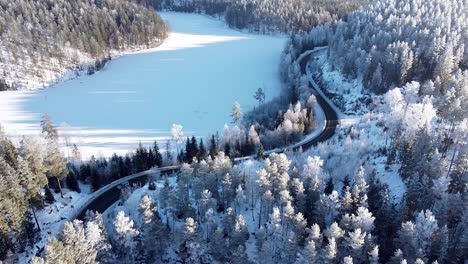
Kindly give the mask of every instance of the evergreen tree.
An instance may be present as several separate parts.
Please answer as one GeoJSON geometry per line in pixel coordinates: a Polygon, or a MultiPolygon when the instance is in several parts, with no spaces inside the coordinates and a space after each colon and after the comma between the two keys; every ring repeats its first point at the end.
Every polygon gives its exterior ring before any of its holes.
{"type": "Polygon", "coordinates": [[[146,170],[149,168],[148,161],[148,150],[143,146],[141,142],[140,142],[138,147],[133,158],[133,163],[136,169],[136,172],[141,172],[146,170]]]}
{"type": "Polygon", "coordinates": [[[330,176],[329,180],[328,180],[324,190],[324,193],[330,195],[334,189],[333,180],[330,176]]]}
{"type": "MultiPolygon", "coordinates": [[[[44,168],[46,172],[46,175],[49,180],[49,184],[51,183],[51,179],[56,179],[56,185],[61,193],[61,197],[63,198],[63,194],[61,186],[61,181],[68,173],[65,160],[59,148],[57,141],[50,139],[48,142],[46,150],[46,154],[44,162],[44,168]]],[[[48,138],[51,136],[48,134],[50,136],[45,136],[48,138]]]]}
{"type": "Polygon", "coordinates": [[[85,230],[82,222],[78,220],[75,220],[71,223],[65,223],[62,233],[62,242],[65,247],[64,253],[68,255],[68,258],[72,257],[74,263],[82,262],[83,263],[96,263],[96,257],[97,253],[95,249],[89,244],[85,235],[85,230]]]}
{"type": "Polygon", "coordinates": [[[1,126],[0,128],[0,154],[3,158],[13,169],[17,169],[17,162],[18,152],[16,148],[13,144],[10,139],[8,139],[4,134],[3,136],[3,131],[1,131],[1,126]]]}
{"type": "Polygon", "coordinates": [[[170,147],[170,142],[168,139],[166,142],[165,156],[167,164],[173,165],[171,164],[173,164],[173,160],[172,151],[170,147]]]}
{"type": "Polygon", "coordinates": [[[78,183],[77,179],[73,170],[69,170],[69,172],[66,178],[66,182],[67,186],[69,189],[78,193],[81,193],[81,190],[78,183]]]}
{"type": "Polygon", "coordinates": [[[258,88],[254,96],[254,97],[259,103],[260,104],[264,103],[265,99],[265,94],[262,88],[260,88],[262,87],[258,88]]]}
{"type": "Polygon", "coordinates": [[[257,159],[259,160],[263,160],[265,155],[264,154],[264,149],[262,144],[260,144],[260,145],[257,152],[257,159]]]}
{"type": "Polygon", "coordinates": [[[213,160],[216,157],[219,151],[218,142],[215,137],[215,135],[213,135],[211,136],[210,145],[209,154],[213,160]]]}
{"type": "Polygon", "coordinates": [[[163,162],[163,159],[159,149],[159,147],[156,141],[153,143],[153,147],[154,161],[154,165],[158,166],[156,167],[161,167],[163,162]]]}
{"type": "Polygon", "coordinates": [[[140,201],[140,214],[143,220],[143,229],[142,233],[143,237],[143,243],[145,247],[145,258],[147,262],[154,262],[156,258],[156,253],[161,254],[165,232],[166,232],[165,227],[162,223],[159,216],[155,205],[153,199],[149,195],[145,193],[142,197],[140,201]]]}
{"type": "Polygon", "coordinates": [[[86,228],[85,232],[86,238],[89,244],[97,253],[96,260],[102,263],[110,263],[115,261],[114,255],[112,251],[112,247],[108,240],[108,235],[105,228],[103,220],[102,215],[97,212],[92,219],[86,223],[86,228]]]}
{"type": "Polygon", "coordinates": [[[232,117],[232,123],[236,123],[241,119],[243,114],[242,113],[240,105],[238,102],[235,102],[233,106],[231,115],[232,117]]]}
{"type": "Polygon", "coordinates": [[[225,143],[224,148],[224,152],[227,157],[231,157],[231,147],[229,143],[225,143]]]}
{"type": "Polygon", "coordinates": [[[47,185],[45,188],[45,199],[46,203],[51,204],[53,204],[55,201],[55,199],[49,187],[47,185]]]}
{"type": "Polygon", "coordinates": [[[185,148],[185,152],[183,157],[183,161],[187,163],[191,164],[193,160],[192,153],[193,155],[193,147],[189,138],[187,136],[186,141],[185,148]]]}
{"type": "Polygon", "coordinates": [[[117,215],[114,221],[115,234],[119,252],[129,261],[133,262],[135,255],[136,251],[136,238],[139,234],[138,230],[134,228],[134,222],[128,218],[122,210],[117,215]]]}
{"type": "Polygon", "coordinates": [[[205,160],[207,156],[207,151],[205,146],[203,142],[203,139],[200,139],[198,150],[199,148],[199,150],[197,158],[200,163],[201,160],[205,160]]]}

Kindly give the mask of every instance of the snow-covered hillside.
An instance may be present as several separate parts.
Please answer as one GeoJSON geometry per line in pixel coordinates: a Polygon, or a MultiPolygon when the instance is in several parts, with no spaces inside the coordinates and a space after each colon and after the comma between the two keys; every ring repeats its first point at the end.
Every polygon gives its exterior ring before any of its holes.
{"type": "Polygon", "coordinates": [[[170,128],[173,122],[182,124],[186,135],[206,136],[210,132],[220,130],[230,119],[229,115],[233,102],[238,101],[244,111],[255,106],[254,92],[261,86],[265,91],[268,100],[279,93],[280,84],[277,67],[285,41],[285,37],[262,36],[242,33],[229,29],[220,21],[199,15],[172,13],[161,13],[162,17],[169,22],[171,32],[168,39],[158,48],[121,57],[110,62],[102,71],[90,76],[83,76],[40,91],[26,91],[2,93],[0,100],[0,121],[10,135],[37,134],[39,130],[39,123],[41,115],[47,112],[60,127],[61,136],[68,137],[69,143],[77,143],[85,159],[94,153],[109,156],[113,152],[124,153],[137,146],[140,141],[144,144],[156,140],[164,140],[170,136],[170,128]]]}

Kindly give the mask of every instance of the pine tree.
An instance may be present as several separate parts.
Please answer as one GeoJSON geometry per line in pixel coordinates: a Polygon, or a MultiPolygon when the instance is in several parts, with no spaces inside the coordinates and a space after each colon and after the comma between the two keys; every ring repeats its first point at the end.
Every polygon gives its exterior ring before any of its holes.
{"type": "Polygon", "coordinates": [[[134,222],[128,218],[122,210],[117,215],[114,221],[115,235],[115,241],[117,241],[118,249],[127,259],[129,261],[133,261],[135,256],[136,244],[136,240],[135,238],[139,235],[139,231],[134,228],[134,222]]]}
{"type": "Polygon", "coordinates": [[[265,94],[262,88],[260,87],[259,87],[256,92],[254,96],[254,97],[259,103],[259,105],[263,103],[265,100],[265,94]]]}
{"type": "Polygon", "coordinates": [[[226,249],[227,247],[226,243],[226,239],[224,238],[224,234],[223,230],[219,227],[218,227],[213,234],[213,236],[210,240],[210,247],[213,257],[217,260],[223,262],[227,261],[229,257],[229,253],[226,249]]]}
{"type": "MultiPolygon", "coordinates": [[[[34,245],[39,238],[40,233],[37,231],[41,230],[37,228],[33,221],[33,217],[29,211],[26,211],[23,218],[17,239],[20,245],[20,251],[24,250],[26,247],[30,247],[34,246],[34,245]]],[[[39,224],[36,225],[39,227],[39,224]]],[[[37,219],[36,222],[37,224],[37,219]]]]}
{"type": "Polygon", "coordinates": [[[245,247],[245,243],[249,238],[249,233],[243,216],[242,215],[238,215],[236,219],[235,225],[231,241],[231,248],[236,249],[240,246],[245,247]]]}
{"type": "Polygon", "coordinates": [[[216,157],[219,151],[218,141],[216,140],[215,135],[213,135],[211,136],[210,145],[209,154],[213,160],[216,157]]]}
{"type": "Polygon", "coordinates": [[[165,235],[165,227],[162,223],[158,214],[153,199],[149,195],[145,193],[142,197],[140,201],[140,214],[143,220],[143,229],[142,233],[143,237],[143,244],[145,247],[145,258],[147,262],[154,262],[156,257],[156,252],[161,253],[162,247],[162,241],[165,235]]]}
{"type": "Polygon", "coordinates": [[[345,233],[345,231],[339,227],[339,226],[335,221],[325,232],[325,233],[328,238],[328,239],[333,238],[337,241],[343,237],[344,237],[345,233]]]}
{"type": "Polygon", "coordinates": [[[143,146],[141,142],[140,142],[138,147],[136,151],[135,150],[135,154],[133,157],[133,163],[135,167],[137,172],[141,172],[146,170],[149,168],[148,159],[148,153],[147,149],[143,146]]]}
{"type": "Polygon", "coordinates": [[[183,241],[180,247],[179,254],[179,255],[184,263],[190,263],[189,260],[190,259],[198,258],[194,255],[199,255],[192,251],[193,247],[199,247],[199,244],[197,242],[197,235],[198,228],[197,224],[193,218],[189,217],[185,219],[185,223],[182,230],[183,241]]]}
{"type": "Polygon", "coordinates": [[[110,263],[114,261],[114,256],[112,251],[112,247],[109,242],[106,230],[103,222],[102,215],[97,212],[92,220],[91,218],[86,224],[86,228],[85,232],[86,238],[89,244],[97,253],[96,260],[102,263],[110,263]]]}
{"type": "Polygon", "coordinates": [[[333,180],[330,176],[329,180],[328,180],[324,190],[324,193],[329,195],[330,194],[331,194],[334,189],[333,180]]]}
{"type": "Polygon", "coordinates": [[[326,263],[335,263],[335,260],[337,256],[338,252],[337,246],[336,242],[334,238],[330,238],[332,239],[329,239],[325,249],[325,259],[326,263]]]}
{"type": "Polygon", "coordinates": [[[1,126],[0,128],[0,156],[2,156],[5,161],[14,169],[18,168],[17,167],[17,162],[18,152],[16,148],[13,144],[11,140],[4,135],[1,126]]]}
{"type": "Polygon", "coordinates": [[[170,146],[170,142],[168,139],[166,142],[165,156],[167,165],[168,164],[171,165],[173,164],[173,160],[172,151],[170,146]]]}
{"type": "Polygon", "coordinates": [[[260,144],[257,152],[257,159],[259,160],[263,160],[265,155],[264,154],[264,149],[262,144],[260,144]]]}
{"type": "Polygon", "coordinates": [[[232,119],[232,123],[236,123],[241,119],[243,114],[242,113],[240,104],[237,102],[235,102],[233,106],[231,115],[232,119]]]}
{"type": "Polygon", "coordinates": [[[46,154],[44,162],[44,170],[45,168],[47,178],[49,179],[49,184],[52,178],[56,180],[56,185],[61,193],[61,197],[63,198],[63,194],[61,186],[61,181],[68,173],[65,160],[59,148],[57,141],[49,140],[47,146],[46,150],[46,154]]]}
{"type": "Polygon", "coordinates": [[[231,157],[232,153],[231,155],[231,147],[229,143],[225,143],[224,148],[224,152],[227,157],[231,157]]]}
{"type": "Polygon", "coordinates": [[[379,246],[375,246],[368,254],[369,254],[369,263],[372,264],[379,264],[379,246]]]}
{"type": "Polygon", "coordinates": [[[306,244],[302,250],[298,255],[297,260],[296,258],[295,264],[311,264],[318,263],[319,261],[319,255],[314,241],[309,239],[306,243],[306,244]]]}
{"type": "Polygon", "coordinates": [[[90,245],[86,238],[85,232],[82,221],[75,220],[71,223],[65,223],[62,233],[62,242],[65,247],[64,252],[67,252],[64,254],[70,255],[67,257],[72,257],[74,263],[82,262],[83,263],[96,263],[96,257],[97,253],[95,249],[90,245]]]}
{"type": "Polygon", "coordinates": [[[158,166],[156,167],[161,167],[163,162],[163,159],[161,154],[159,148],[157,141],[154,141],[153,145],[153,149],[154,159],[154,165],[158,166]]]}
{"type": "Polygon", "coordinates": [[[50,238],[45,249],[45,261],[41,263],[75,263],[74,257],[73,254],[68,254],[70,253],[66,251],[65,245],[60,241],[55,238],[50,238]]]}
{"type": "Polygon", "coordinates": [[[192,136],[190,142],[191,147],[191,151],[190,156],[192,161],[193,160],[197,158],[199,154],[199,151],[197,141],[195,137],[196,136],[192,136]]]}
{"type": "Polygon", "coordinates": [[[344,257],[343,262],[343,264],[353,264],[353,258],[350,256],[346,256],[348,257],[344,257]]]}
{"type": "Polygon", "coordinates": [[[67,176],[66,181],[67,187],[71,190],[76,192],[79,193],[81,192],[81,190],[78,183],[77,179],[73,170],[69,170],[69,172],[67,176]]]}
{"type": "Polygon", "coordinates": [[[44,114],[42,117],[41,123],[42,133],[43,133],[45,138],[49,141],[57,141],[58,139],[58,131],[56,127],[52,122],[51,118],[48,114],[44,114]]]}
{"type": "Polygon", "coordinates": [[[40,193],[41,188],[47,184],[47,180],[43,174],[38,177],[31,171],[27,161],[20,156],[18,159],[18,167],[17,174],[18,172],[19,182],[24,190],[24,198],[28,204],[28,205],[32,212],[38,229],[40,230],[40,226],[36,214],[36,208],[40,206],[40,201],[42,201],[42,197],[40,193]]]}
{"type": "Polygon", "coordinates": [[[191,164],[193,162],[193,158],[192,156],[193,150],[191,142],[189,138],[187,136],[186,140],[185,149],[185,154],[183,158],[183,161],[189,164],[191,164]]]}
{"type": "Polygon", "coordinates": [[[45,188],[45,199],[46,203],[51,204],[53,204],[55,201],[55,199],[49,187],[47,185],[45,188]]]}
{"type": "Polygon", "coordinates": [[[199,148],[199,151],[197,157],[199,163],[201,160],[205,160],[207,156],[207,151],[205,146],[203,142],[203,139],[200,139],[198,150],[199,148]]]}
{"type": "Polygon", "coordinates": [[[351,232],[348,233],[348,237],[345,237],[345,243],[348,250],[349,255],[358,260],[359,260],[363,259],[362,252],[362,250],[365,244],[365,241],[366,233],[363,233],[360,228],[359,228],[351,232]]]}

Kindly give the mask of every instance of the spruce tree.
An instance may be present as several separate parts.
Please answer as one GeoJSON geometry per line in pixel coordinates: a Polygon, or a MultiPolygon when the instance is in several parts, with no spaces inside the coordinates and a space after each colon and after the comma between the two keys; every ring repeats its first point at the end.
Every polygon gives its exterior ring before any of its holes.
{"type": "Polygon", "coordinates": [[[45,199],[46,203],[51,204],[55,202],[55,199],[49,187],[47,185],[45,188],[45,199]]]}
{"type": "Polygon", "coordinates": [[[259,160],[263,160],[264,158],[264,149],[262,144],[260,144],[260,145],[257,152],[257,159],[259,160]]]}
{"type": "Polygon", "coordinates": [[[69,172],[66,178],[66,182],[67,186],[69,189],[78,193],[81,193],[81,189],[80,188],[75,174],[73,170],[69,170],[69,172]]]}
{"type": "Polygon", "coordinates": [[[186,141],[185,148],[185,152],[183,156],[183,162],[185,162],[191,164],[192,162],[192,145],[189,138],[187,136],[186,141]]]}
{"type": "Polygon", "coordinates": [[[329,180],[328,180],[325,188],[324,191],[325,194],[330,195],[334,189],[333,179],[330,176],[329,180]]]}
{"type": "Polygon", "coordinates": [[[215,137],[215,135],[213,135],[211,136],[210,145],[209,154],[213,160],[216,157],[219,151],[218,142],[215,137]]]}
{"type": "Polygon", "coordinates": [[[57,128],[53,125],[51,120],[49,116],[45,114],[41,122],[42,132],[44,136],[47,141],[46,150],[46,154],[44,162],[44,168],[46,172],[46,175],[48,179],[55,178],[57,186],[61,194],[62,199],[63,198],[63,194],[60,181],[68,174],[65,159],[62,154],[59,147],[58,140],[58,133],[57,128]]]}
{"type": "Polygon", "coordinates": [[[224,153],[227,157],[231,157],[231,147],[229,143],[225,143],[224,148],[224,153]]]}
{"type": "Polygon", "coordinates": [[[200,163],[201,160],[205,160],[207,155],[207,151],[203,141],[203,139],[200,139],[198,150],[199,150],[198,153],[197,158],[200,163]]]}
{"type": "Polygon", "coordinates": [[[0,154],[4,159],[13,169],[17,169],[17,162],[18,152],[16,148],[13,144],[10,139],[6,138],[6,136],[2,135],[2,131],[0,131],[0,154]]]}
{"type": "Polygon", "coordinates": [[[168,165],[172,165],[173,163],[173,156],[171,147],[170,140],[168,140],[166,141],[165,150],[165,156],[166,162],[168,165]]]}
{"type": "Polygon", "coordinates": [[[197,141],[195,137],[193,135],[190,142],[191,148],[191,154],[190,154],[192,162],[196,157],[197,159],[199,152],[197,141]]]}
{"type": "Polygon", "coordinates": [[[157,141],[154,141],[153,145],[154,163],[155,166],[160,167],[162,166],[163,160],[159,147],[157,141]]]}

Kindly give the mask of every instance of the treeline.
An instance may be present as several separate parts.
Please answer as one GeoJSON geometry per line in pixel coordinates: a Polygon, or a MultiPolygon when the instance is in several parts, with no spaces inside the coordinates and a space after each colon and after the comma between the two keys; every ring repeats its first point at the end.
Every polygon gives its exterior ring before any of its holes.
{"type": "Polygon", "coordinates": [[[92,186],[91,190],[95,191],[109,183],[132,174],[144,171],[154,167],[171,166],[171,165],[198,162],[209,159],[214,159],[219,151],[223,150],[227,151],[227,156],[230,158],[255,154],[257,150],[256,145],[249,140],[245,141],[239,141],[234,146],[226,143],[222,146],[217,136],[212,135],[210,139],[210,145],[205,145],[203,138],[187,137],[179,152],[176,152],[170,141],[166,141],[166,148],[163,156],[156,140],[151,147],[146,147],[140,144],[136,150],[123,156],[114,154],[109,158],[101,158],[97,159],[93,156],[87,161],[83,161],[78,165],[71,165],[73,172],[79,180],[92,186]]]}
{"type": "Polygon", "coordinates": [[[157,8],[186,12],[193,12],[224,16],[226,23],[233,28],[246,29],[259,33],[308,31],[311,28],[319,24],[332,21],[337,18],[345,17],[350,12],[355,10],[368,1],[362,0],[345,1],[339,0],[328,1],[316,0],[290,0],[284,1],[276,0],[272,1],[268,0],[198,0],[192,1],[184,0],[180,1],[166,0],[159,0],[155,1],[145,1],[157,8]]]}
{"type": "Polygon", "coordinates": [[[146,148],[140,144],[138,148],[135,151],[124,156],[114,154],[109,158],[102,158],[96,159],[94,155],[87,161],[83,161],[78,165],[73,166],[78,178],[83,182],[90,184],[92,191],[96,191],[103,186],[111,182],[129,175],[147,170],[153,167],[161,167],[163,163],[163,158],[158,145],[155,141],[152,147],[146,148]]]}
{"type": "Polygon", "coordinates": [[[64,1],[42,0],[38,1],[24,0],[14,1],[0,0],[0,33],[1,45],[0,64],[3,68],[0,74],[0,79],[7,82],[10,88],[15,88],[21,84],[27,85],[20,78],[30,77],[39,79],[46,78],[46,70],[50,72],[58,72],[68,69],[77,70],[81,64],[107,57],[111,51],[119,51],[137,47],[152,47],[158,45],[167,35],[166,25],[156,12],[152,9],[128,0],[120,0],[64,1]]]}

